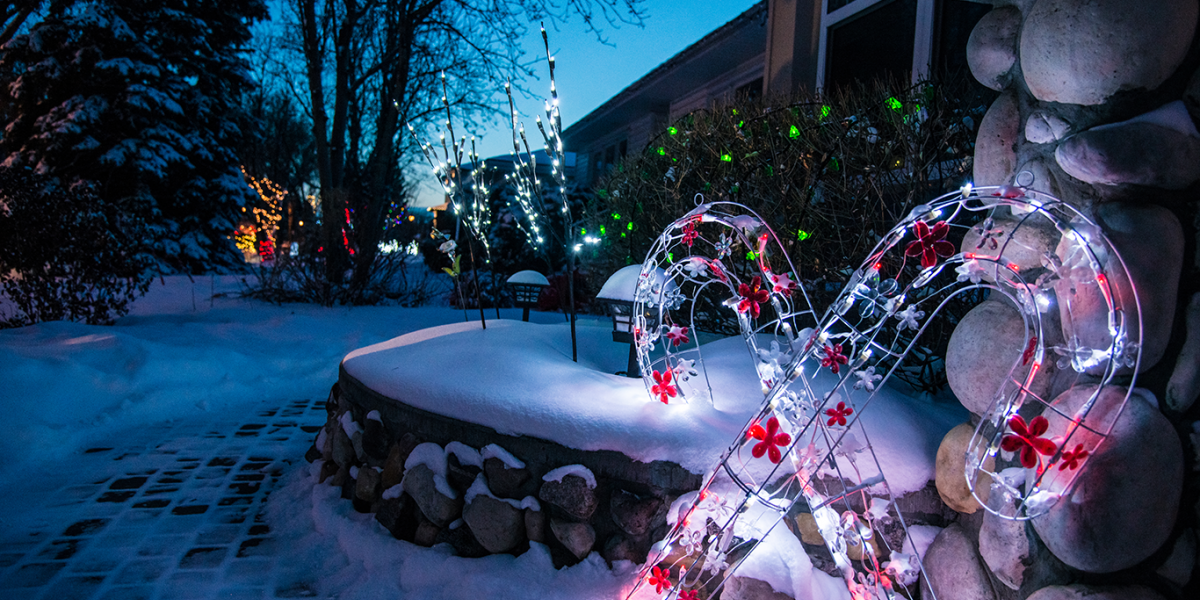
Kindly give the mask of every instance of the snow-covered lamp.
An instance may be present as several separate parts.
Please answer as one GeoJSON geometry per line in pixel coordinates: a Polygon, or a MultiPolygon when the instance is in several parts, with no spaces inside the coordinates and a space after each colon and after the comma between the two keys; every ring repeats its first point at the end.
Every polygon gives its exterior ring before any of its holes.
{"type": "Polygon", "coordinates": [[[626,373],[627,377],[640,377],[633,331],[633,309],[637,285],[642,267],[641,263],[624,267],[613,274],[602,287],[596,298],[607,306],[613,325],[613,342],[629,344],[629,355],[626,373]]]}
{"type": "Polygon", "coordinates": [[[548,279],[539,272],[531,270],[522,270],[508,278],[507,283],[513,293],[515,306],[523,309],[522,321],[529,321],[530,309],[536,306],[542,290],[549,285],[548,279]]]}

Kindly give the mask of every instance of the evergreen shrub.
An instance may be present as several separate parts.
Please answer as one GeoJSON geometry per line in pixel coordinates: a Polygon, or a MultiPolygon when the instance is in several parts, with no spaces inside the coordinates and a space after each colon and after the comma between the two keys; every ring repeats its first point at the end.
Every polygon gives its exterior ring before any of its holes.
{"type": "MultiPolygon", "coordinates": [[[[970,181],[973,142],[988,101],[962,82],[909,85],[874,82],[820,94],[803,94],[792,97],[738,98],[681,117],[653,137],[643,152],[626,157],[599,181],[589,208],[587,229],[603,239],[591,253],[592,270],[602,279],[624,265],[642,262],[657,235],[670,223],[695,207],[697,193],[707,202],[736,201],[758,212],[780,237],[818,314],[822,315],[878,241],[913,208],[970,181]]],[[[945,384],[943,353],[954,325],[976,298],[963,298],[934,319],[909,364],[898,376],[919,388],[933,392],[945,384]]],[[[710,311],[723,316],[701,325],[707,330],[731,335],[738,329],[733,311],[710,311]]]]}
{"type": "Polygon", "coordinates": [[[65,190],[52,179],[21,168],[0,167],[0,272],[0,288],[6,305],[0,311],[0,328],[17,327],[45,321],[70,320],[96,324],[109,324],[127,312],[130,302],[147,291],[151,281],[152,262],[145,223],[136,216],[100,200],[89,186],[77,185],[65,190]]]}

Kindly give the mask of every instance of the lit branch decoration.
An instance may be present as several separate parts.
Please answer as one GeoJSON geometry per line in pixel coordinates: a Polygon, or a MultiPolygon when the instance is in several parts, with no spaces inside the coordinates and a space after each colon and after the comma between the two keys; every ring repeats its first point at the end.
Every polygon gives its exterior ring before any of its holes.
{"type": "MultiPolygon", "coordinates": [[[[970,442],[965,479],[973,485],[980,470],[992,476],[991,490],[973,490],[983,507],[1001,517],[1020,520],[1040,516],[1071,490],[1087,462],[1110,432],[1121,410],[1091,411],[1102,391],[1119,394],[1121,409],[1133,388],[1113,385],[1115,375],[1135,376],[1140,358],[1140,311],[1134,290],[1111,282],[1129,282],[1124,263],[1098,227],[1070,206],[1040,192],[1007,186],[975,189],[969,186],[917,208],[882,239],[814,329],[796,330],[810,314],[802,288],[790,286],[802,275],[790,270],[769,229],[754,215],[732,216],[738,205],[704,204],[666,228],[644,263],[634,314],[642,316],[635,332],[646,385],[654,402],[660,402],[666,373],[689,375],[688,384],[703,377],[700,348],[675,344],[692,319],[698,293],[720,293],[728,310],[735,310],[763,384],[764,404],[725,452],[699,491],[680,498],[668,514],[673,529],[653,550],[629,596],[648,586],[655,598],[713,597],[753,551],[780,551],[779,536],[799,536],[800,520],[813,523],[829,555],[810,557],[816,567],[843,581],[854,600],[914,598],[923,569],[908,540],[908,530],[860,418],[876,394],[916,346],[928,320],[954,296],[983,288],[1007,298],[1019,308],[1026,330],[1025,346],[970,442]],[[1041,265],[1022,270],[1008,258],[1018,229],[1047,224],[1061,234],[1056,250],[1047,253],[1041,265]],[[1048,377],[1047,350],[1059,355],[1057,377],[1087,399],[1074,409],[1032,392],[1034,379],[1048,377]],[[1049,310],[1058,310],[1064,329],[1064,346],[1045,345],[1049,310]],[[988,212],[1016,215],[1016,225],[1006,232],[981,215],[988,212]],[[977,241],[960,250],[958,240],[968,233],[977,241]],[[660,358],[649,354],[661,343],[660,358]],[[654,275],[665,264],[665,278],[654,275]]],[[[670,400],[704,395],[705,387],[679,384],[670,400]]]]}
{"type": "MultiPolygon", "coordinates": [[[[541,211],[550,201],[538,176],[536,157],[531,150],[523,125],[519,121],[512,95],[511,84],[505,83],[505,89],[509,102],[512,127],[513,155],[515,169],[509,180],[514,187],[515,195],[528,222],[526,234],[530,244],[538,249],[545,240],[540,222],[541,211]]],[[[569,255],[578,250],[573,243],[573,221],[566,194],[565,156],[561,133],[562,129],[559,102],[554,73],[556,60],[549,54],[548,37],[544,26],[541,31],[548,60],[551,98],[544,103],[545,123],[540,116],[536,117],[537,126],[543,138],[543,148],[551,161],[551,183],[559,197],[564,218],[564,237],[562,241],[569,255]]]]}
{"type": "MultiPolygon", "coordinates": [[[[577,360],[574,278],[575,268],[575,255],[583,248],[574,235],[576,229],[567,194],[566,168],[559,103],[554,73],[556,59],[550,54],[547,31],[542,27],[541,32],[548,62],[551,96],[544,104],[545,122],[539,115],[536,119],[537,126],[543,138],[543,148],[551,162],[551,183],[560,202],[563,223],[561,241],[567,260],[566,275],[572,344],[572,359],[577,360]]],[[[552,202],[537,174],[536,155],[532,153],[523,125],[519,123],[512,96],[511,85],[506,82],[505,90],[508,97],[513,130],[513,149],[514,171],[508,179],[528,222],[527,240],[539,250],[544,239],[539,221],[542,209],[552,202]]]]}
{"type": "Polygon", "coordinates": [[[441,134],[442,158],[438,158],[436,148],[431,144],[422,143],[412,126],[408,124],[409,132],[417,139],[422,152],[446,194],[454,212],[466,225],[469,233],[483,245],[486,259],[490,264],[490,246],[487,234],[491,224],[491,215],[486,177],[487,166],[475,151],[475,137],[471,137],[471,150],[467,157],[471,162],[469,199],[460,198],[459,186],[463,179],[462,159],[466,148],[466,136],[456,141],[451,116],[445,73],[441,75],[443,90],[442,102],[446,113],[445,127],[450,139],[447,144],[447,134],[441,134]],[[462,203],[466,203],[465,211],[462,203]]]}

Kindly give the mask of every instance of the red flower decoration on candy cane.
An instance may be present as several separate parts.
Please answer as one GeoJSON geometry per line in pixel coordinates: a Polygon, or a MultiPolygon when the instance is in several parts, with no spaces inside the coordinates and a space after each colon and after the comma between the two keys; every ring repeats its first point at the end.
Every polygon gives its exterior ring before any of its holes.
{"type": "Polygon", "coordinates": [[[829,367],[834,374],[838,374],[840,369],[839,365],[848,364],[848,358],[842,353],[843,349],[841,344],[834,344],[833,346],[825,345],[822,350],[825,355],[821,360],[821,366],[825,367],[829,367]]]}
{"type": "Polygon", "coordinates": [[[665,335],[672,343],[675,347],[690,341],[688,334],[689,328],[685,327],[671,326],[665,335]]]}
{"type": "Polygon", "coordinates": [[[765,429],[757,422],[747,432],[747,438],[761,440],[752,447],[752,456],[760,459],[765,453],[772,463],[779,463],[783,459],[779,447],[791,444],[791,438],[789,434],[779,432],[780,426],[778,419],[773,416],[768,421],[765,429]]]}
{"type": "Polygon", "coordinates": [[[656,384],[652,386],[651,392],[659,398],[662,403],[668,404],[668,397],[677,397],[677,389],[672,383],[672,370],[669,369],[661,373],[655,369],[651,374],[656,384]]]}
{"type": "Polygon", "coordinates": [[[670,567],[665,571],[656,566],[652,570],[651,574],[647,579],[648,584],[655,587],[656,593],[660,593],[671,585],[669,580],[670,572],[670,567]]]}
{"type": "Polygon", "coordinates": [[[698,591],[696,590],[688,590],[680,593],[679,600],[699,600],[698,591]]]}
{"type": "Polygon", "coordinates": [[[791,280],[789,275],[785,273],[783,274],[771,274],[770,278],[773,285],[773,291],[789,297],[793,291],[797,288],[797,283],[791,280]]]}
{"type": "Polygon", "coordinates": [[[1013,433],[1005,435],[1001,441],[1001,448],[1008,452],[1019,452],[1021,465],[1026,468],[1034,468],[1039,462],[1038,454],[1049,456],[1054,454],[1057,450],[1057,444],[1041,436],[1048,430],[1048,422],[1046,418],[1040,415],[1034,418],[1028,423],[1019,415],[1014,415],[1009,419],[1008,424],[1013,433]]]}
{"type": "Polygon", "coordinates": [[[845,426],[847,422],[846,418],[854,412],[853,408],[846,406],[845,401],[839,401],[836,408],[827,409],[825,413],[829,418],[826,425],[831,426],[836,424],[840,426],[845,426]]]}
{"type": "Polygon", "coordinates": [[[695,228],[694,222],[689,222],[684,227],[682,241],[686,246],[691,247],[698,236],[698,233],[695,228]]]}
{"type": "Polygon", "coordinates": [[[1077,444],[1076,448],[1072,451],[1064,452],[1062,456],[1062,461],[1059,467],[1059,471],[1068,470],[1075,470],[1079,468],[1079,461],[1083,460],[1089,455],[1088,451],[1084,449],[1082,444],[1077,444]]]}
{"type": "Polygon", "coordinates": [[[747,312],[754,318],[758,317],[760,313],[759,304],[767,302],[769,297],[769,292],[761,288],[762,282],[760,276],[754,276],[749,285],[743,283],[739,285],[738,293],[741,298],[737,308],[738,312],[746,313],[747,312]]]}
{"type": "Polygon", "coordinates": [[[906,256],[920,256],[922,268],[928,268],[937,264],[939,257],[943,258],[951,256],[954,252],[955,248],[953,244],[944,240],[949,230],[949,225],[944,221],[940,221],[931,228],[925,221],[917,221],[914,225],[914,233],[918,239],[908,244],[905,251],[906,256]]]}

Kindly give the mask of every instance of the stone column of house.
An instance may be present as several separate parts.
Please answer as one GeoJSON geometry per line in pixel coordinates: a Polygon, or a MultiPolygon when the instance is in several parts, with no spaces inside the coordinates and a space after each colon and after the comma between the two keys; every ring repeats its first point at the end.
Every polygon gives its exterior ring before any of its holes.
{"type": "MultiPolygon", "coordinates": [[[[976,79],[1001,93],[981,122],[974,162],[975,185],[1026,184],[1066,200],[1100,224],[1126,261],[1141,304],[1143,355],[1137,385],[1154,392],[1158,406],[1134,395],[1106,444],[1094,456],[1073,495],[1062,499],[1049,513],[1028,522],[1007,521],[982,511],[963,481],[964,450],[974,423],[950,431],[939,450],[937,480],[940,494],[962,517],[939,535],[927,551],[925,565],[938,599],[971,600],[1153,599],[1192,596],[1199,588],[1191,579],[1197,568],[1198,478],[1194,469],[1198,411],[1193,406],[1200,388],[1200,277],[1197,272],[1195,217],[1200,177],[1200,43],[1196,42],[1197,0],[997,0],[969,37],[968,61],[976,79]]],[[[1005,348],[1004,340],[1021,345],[1021,335],[1003,335],[1021,327],[1020,314],[1001,301],[986,301],[966,316],[953,335],[946,360],[951,388],[975,416],[983,411],[1019,349],[1005,348]]],[[[1036,253],[1055,253],[1051,235],[1029,234],[1022,243],[1036,253]]],[[[1049,376],[1042,392],[1062,402],[1064,393],[1049,376]]],[[[996,214],[997,224],[1013,220],[996,214]]]]}

